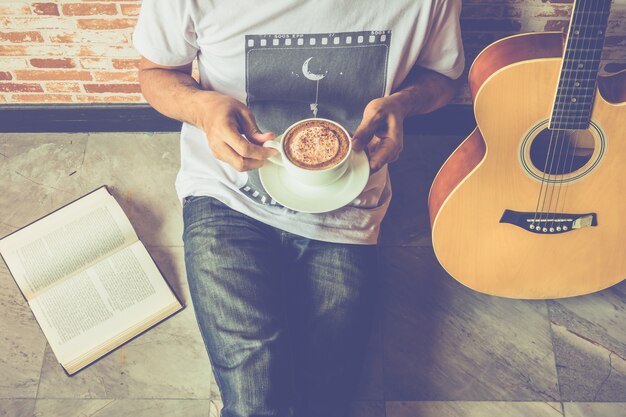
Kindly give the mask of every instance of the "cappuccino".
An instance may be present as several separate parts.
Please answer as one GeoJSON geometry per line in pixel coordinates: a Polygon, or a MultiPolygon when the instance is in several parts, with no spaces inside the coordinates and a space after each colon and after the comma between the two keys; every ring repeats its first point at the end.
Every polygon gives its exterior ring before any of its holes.
{"type": "Polygon", "coordinates": [[[289,131],[285,133],[283,140],[283,148],[288,159],[295,165],[301,168],[312,170],[323,170],[335,166],[344,160],[350,149],[350,138],[342,128],[335,124],[324,120],[307,120],[292,127],[289,131]]]}

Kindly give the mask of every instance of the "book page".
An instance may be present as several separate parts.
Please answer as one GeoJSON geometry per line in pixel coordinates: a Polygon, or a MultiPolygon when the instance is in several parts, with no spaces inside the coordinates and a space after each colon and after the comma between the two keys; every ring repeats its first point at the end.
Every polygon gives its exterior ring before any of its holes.
{"type": "Polygon", "coordinates": [[[66,363],[98,347],[135,324],[173,304],[179,304],[141,242],[138,241],[66,280],[60,282],[30,301],[30,305],[59,362],[66,363]]]}
{"type": "Polygon", "coordinates": [[[119,205],[104,187],[0,240],[0,251],[17,283],[27,299],[31,299],[39,293],[57,282],[113,253],[118,249],[137,241],[137,237],[128,219],[119,205]]]}

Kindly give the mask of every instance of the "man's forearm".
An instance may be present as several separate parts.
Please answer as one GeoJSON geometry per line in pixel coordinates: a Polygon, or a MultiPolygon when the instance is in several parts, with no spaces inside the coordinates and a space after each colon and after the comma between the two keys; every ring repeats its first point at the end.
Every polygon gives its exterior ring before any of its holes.
{"type": "Polygon", "coordinates": [[[202,90],[200,86],[187,71],[154,68],[140,70],[139,77],[142,92],[147,101],[159,112],[171,118],[198,126],[201,119],[197,111],[197,107],[196,103],[198,94],[203,94],[205,100],[212,92],[202,90]]]}
{"type": "Polygon", "coordinates": [[[417,67],[412,72],[403,83],[397,91],[389,96],[399,103],[404,112],[405,117],[428,113],[442,107],[451,101],[456,91],[456,81],[432,71],[417,67]]]}

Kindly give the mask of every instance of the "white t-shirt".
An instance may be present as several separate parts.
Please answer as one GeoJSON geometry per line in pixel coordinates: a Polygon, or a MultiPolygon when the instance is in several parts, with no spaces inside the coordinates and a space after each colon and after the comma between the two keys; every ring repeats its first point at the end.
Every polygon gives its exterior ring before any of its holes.
{"type": "MultiPolygon", "coordinates": [[[[254,113],[261,132],[272,131],[278,134],[295,121],[316,116],[335,120],[353,132],[358,125],[367,102],[395,91],[415,64],[456,79],[463,72],[464,60],[459,24],[461,0],[401,0],[391,1],[369,0],[350,1],[342,0],[272,0],[261,2],[254,0],[221,1],[217,0],[144,0],[133,38],[136,49],[149,60],[163,66],[178,66],[191,63],[197,56],[201,86],[233,97],[247,104],[254,113]]],[[[212,196],[234,209],[260,221],[283,230],[313,239],[342,243],[373,244],[377,241],[381,222],[392,198],[387,166],[371,176],[362,194],[346,207],[325,214],[305,214],[286,209],[272,200],[262,187],[256,171],[241,173],[213,157],[204,132],[185,122],[181,134],[181,167],[175,184],[180,199],[192,195],[212,196]]]]}

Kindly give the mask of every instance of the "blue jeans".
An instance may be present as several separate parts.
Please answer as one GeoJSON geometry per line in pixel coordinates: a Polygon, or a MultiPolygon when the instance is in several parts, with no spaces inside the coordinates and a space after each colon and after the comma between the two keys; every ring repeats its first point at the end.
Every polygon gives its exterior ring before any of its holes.
{"type": "Polygon", "coordinates": [[[212,197],[191,197],[186,199],[183,210],[185,258],[189,285],[197,319],[223,400],[222,417],[345,417],[361,368],[377,292],[377,246],[338,244],[312,240],[271,227],[231,209],[212,197]]]}

